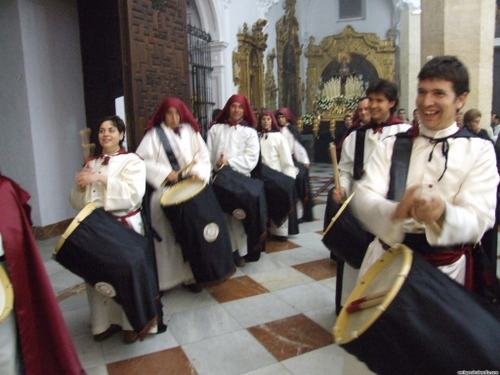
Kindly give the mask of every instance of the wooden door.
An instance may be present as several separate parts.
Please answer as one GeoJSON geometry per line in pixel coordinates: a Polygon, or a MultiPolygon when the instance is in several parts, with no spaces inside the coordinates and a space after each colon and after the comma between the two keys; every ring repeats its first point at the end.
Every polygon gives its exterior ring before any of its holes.
{"type": "Polygon", "coordinates": [[[188,53],[186,27],[186,0],[119,0],[120,28],[121,34],[124,95],[128,129],[128,145],[130,150],[135,150],[143,136],[147,123],[160,102],[167,96],[174,96],[180,98],[190,107],[190,99],[188,65],[188,53]]]}

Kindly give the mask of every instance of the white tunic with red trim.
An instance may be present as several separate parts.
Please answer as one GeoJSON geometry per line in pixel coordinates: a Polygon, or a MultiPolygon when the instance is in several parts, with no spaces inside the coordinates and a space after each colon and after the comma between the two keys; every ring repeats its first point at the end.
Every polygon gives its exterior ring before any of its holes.
{"type": "MultiPolygon", "coordinates": [[[[106,186],[100,182],[95,182],[87,186],[83,193],[76,184],[70,194],[70,202],[75,210],[80,210],[90,202],[119,218],[140,234],[145,234],[140,210],[145,192],[146,170],[144,161],[137,155],[133,153],[115,154],[110,157],[107,165],[103,165],[104,158],[91,159],[87,164],[96,173],[107,175],[108,179],[106,186]]],[[[133,330],[122,308],[112,298],[106,297],[96,291],[92,286],[87,284],[86,286],[90,309],[92,333],[94,335],[104,332],[113,324],[119,325],[125,330],[133,330]]],[[[151,331],[156,332],[156,325],[151,331]]]]}

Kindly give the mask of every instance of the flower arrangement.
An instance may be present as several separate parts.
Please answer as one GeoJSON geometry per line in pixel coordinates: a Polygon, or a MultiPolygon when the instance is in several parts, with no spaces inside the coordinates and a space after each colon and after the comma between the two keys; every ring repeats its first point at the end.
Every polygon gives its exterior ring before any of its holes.
{"type": "Polygon", "coordinates": [[[334,100],[325,96],[321,96],[317,95],[313,103],[313,108],[314,106],[315,111],[320,112],[329,111],[332,107],[334,100]]]}
{"type": "Polygon", "coordinates": [[[303,125],[306,126],[311,126],[313,125],[314,117],[312,114],[307,114],[303,116],[302,121],[303,125]]]}

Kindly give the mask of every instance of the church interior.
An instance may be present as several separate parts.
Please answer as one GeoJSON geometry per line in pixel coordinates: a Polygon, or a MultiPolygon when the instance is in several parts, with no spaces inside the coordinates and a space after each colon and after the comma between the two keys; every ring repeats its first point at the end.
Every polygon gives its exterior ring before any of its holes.
{"type": "Polygon", "coordinates": [[[0,5],[0,99],[0,174],[10,177],[31,195],[33,230],[48,275],[82,365],[89,375],[175,374],[220,375],[275,375],[372,374],[364,364],[348,356],[331,334],[337,318],[335,307],[337,265],[321,240],[326,200],[332,177],[329,143],[338,143],[346,114],[352,114],[369,83],[381,77],[396,83],[399,89],[399,106],[410,116],[415,107],[417,75],[422,65],[436,55],[456,55],[469,69],[472,84],[465,109],[478,108],[482,113],[481,128],[491,129],[490,114],[500,113],[500,17],[499,0],[309,0],[3,0],[0,5]],[[115,113],[123,118],[127,126],[125,143],[129,151],[135,151],[158,104],[167,96],[176,96],[189,105],[205,137],[215,109],[221,109],[232,94],[246,95],[257,114],[263,109],[291,108],[298,120],[298,127],[312,163],[309,171],[314,199],[314,221],[300,224],[300,233],[289,237],[287,242],[267,242],[266,251],[259,261],[240,268],[228,281],[195,294],[180,286],[162,294],[167,331],[126,346],[118,334],[103,342],[93,342],[84,281],[50,258],[60,236],[76,215],[67,198],[83,161],[82,153],[97,144],[98,119],[115,113]],[[90,139],[83,140],[83,136],[90,128],[90,139]]]}

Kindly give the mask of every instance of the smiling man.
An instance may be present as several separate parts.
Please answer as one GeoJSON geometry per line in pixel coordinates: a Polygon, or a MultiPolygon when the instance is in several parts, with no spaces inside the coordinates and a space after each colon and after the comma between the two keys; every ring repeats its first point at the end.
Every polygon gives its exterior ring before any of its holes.
{"type": "Polygon", "coordinates": [[[369,247],[360,270],[362,275],[384,252],[386,248],[403,242],[413,250],[419,253],[453,279],[467,287],[471,286],[472,274],[465,266],[470,262],[470,251],[473,245],[479,242],[486,231],[494,226],[497,184],[499,180],[492,143],[459,129],[455,121],[455,114],[464,106],[469,90],[469,79],[467,69],[455,56],[442,56],[431,59],[420,71],[416,103],[420,126],[406,134],[408,159],[402,158],[399,152],[394,152],[395,144],[400,145],[401,136],[391,136],[382,141],[367,165],[362,183],[358,187],[353,203],[356,215],[369,231],[377,236],[369,247]],[[390,176],[396,160],[407,166],[407,178],[402,180],[400,189],[390,176]],[[395,191],[392,199],[387,198],[389,191],[395,191]]]}
{"type": "MultiPolygon", "coordinates": [[[[361,178],[364,168],[380,141],[390,135],[405,131],[411,127],[393,115],[398,103],[398,90],[396,84],[383,79],[372,82],[366,91],[367,97],[358,102],[358,112],[362,125],[348,135],[343,142],[339,166],[340,182],[341,187],[336,187],[330,190],[325,211],[324,228],[326,228],[339,209],[341,202],[356,189],[356,185],[361,178]]],[[[338,273],[337,278],[337,292],[336,308],[339,312],[343,296],[348,296],[355,283],[357,272],[349,265],[345,266],[345,277],[344,272],[344,263],[338,259],[337,264],[338,273]],[[344,276],[346,282],[344,287],[343,282],[344,276]]],[[[327,243],[327,247],[332,251],[331,259],[336,259],[335,253],[354,252],[351,247],[345,249],[338,243],[327,243]]],[[[358,249],[361,259],[366,248],[358,249]]]]}

